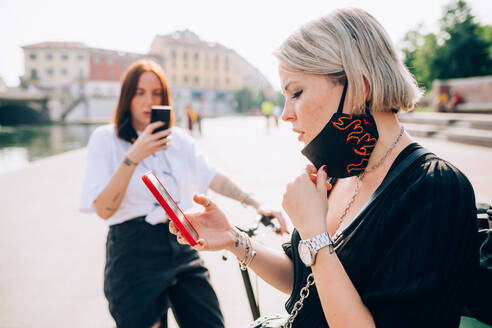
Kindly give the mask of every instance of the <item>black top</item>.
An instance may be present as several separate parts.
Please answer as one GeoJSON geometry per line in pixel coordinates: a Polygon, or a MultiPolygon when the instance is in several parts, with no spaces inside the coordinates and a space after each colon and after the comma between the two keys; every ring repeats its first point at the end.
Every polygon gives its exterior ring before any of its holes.
{"type": "MultiPolygon", "coordinates": [[[[361,213],[347,228],[336,242],[336,253],[356,289],[372,315],[378,328],[395,327],[458,327],[464,294],[478,261],[478,246],[474,192],[470,183],[462,173],[448,162],[429,154],[416,161],[386,188],[380,196],[361,213]]],[[[291,241],[283,245],[284,251],[294,262],[294,284],[292,293],[286,304],[286,310],[290,313],[299,296],[300,289],[306,284],[306,278],[311,271],[300,260],[297,249],[300,238],[299,233],[294,229],[291,241]]],[[[315,285],[310,288],[310,294],[294,322],[294,327],[328,327],[315,285]]],[[[397,157],[390,171],[420,145],[413,143],[405,148],[397,157]]]]}

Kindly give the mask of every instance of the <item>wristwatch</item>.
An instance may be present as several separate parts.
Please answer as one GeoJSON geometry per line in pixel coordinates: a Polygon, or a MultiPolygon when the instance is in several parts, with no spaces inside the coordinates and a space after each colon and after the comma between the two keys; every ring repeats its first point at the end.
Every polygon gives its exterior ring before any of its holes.
{"type": "Polygon", "coordinates": [[[328,246],[330,247],[330,253],[334,252],[333,251],[333,241],[330,236],[328,232],[324,232],[310,239],[305,240],[301,240],[298,245],[298,252],[301,259],[304,264],[308,267],[314,265],[318,251],[322,248],[328,246]]]}

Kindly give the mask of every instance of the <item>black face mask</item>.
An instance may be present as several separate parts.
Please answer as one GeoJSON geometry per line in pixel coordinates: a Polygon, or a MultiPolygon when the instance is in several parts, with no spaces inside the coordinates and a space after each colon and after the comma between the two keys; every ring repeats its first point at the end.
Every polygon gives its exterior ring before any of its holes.
{"type": "Polygon", "coordinates": [[[327,173],[329,177],[343,178],[360,174],[364,171],[367,166],[370,156],[376,144],[378,137],[377,127],[374,119],[369,111],[368,104],[366,104],[366,114],[358,115],[343,114],[343,108],[347,87],[347,82],[344,87],[341,99],[337,111],[319,134],[302,150],[302,154],[308,158],[318,170],[323,165],[327,165],[327,173]]]}

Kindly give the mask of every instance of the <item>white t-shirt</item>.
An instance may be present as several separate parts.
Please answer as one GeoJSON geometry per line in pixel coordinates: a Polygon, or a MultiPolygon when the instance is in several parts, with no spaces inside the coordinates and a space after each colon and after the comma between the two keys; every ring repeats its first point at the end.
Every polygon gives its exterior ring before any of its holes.
{"type": "MultiPolygon", "coordinates": [[[[131,178],[123,200],[119,208],[106,222],[110,225],[117,224],[139,216],[146,216],[146,221],[152,224],[167,221],[167,216],[162,208],[140,178],[148,171],[152,170],[182,210],[186,211],[193,207],[193,194],[205,193],[217,172],[195,145],[194,140],[181,128],[173,126],[169,148],[149,156],[138,164],[131,178]]],[[[116,136],[114,124],[100,126],[92,133],[88,145],[87,160],[83,185],[79,208],[83,212],[91,213],[95,212],[94,201],[109,182],[112,176],[124,159],[132,144],[116,136]]]]}

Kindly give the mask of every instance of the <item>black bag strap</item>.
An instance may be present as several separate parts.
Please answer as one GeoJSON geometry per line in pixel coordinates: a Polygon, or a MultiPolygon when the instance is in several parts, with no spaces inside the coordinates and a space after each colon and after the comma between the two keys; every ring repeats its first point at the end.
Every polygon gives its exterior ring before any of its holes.
{"type": "MultiPolygon", "coordinates": [[[[356,215],[356,218],[360,216],[384,191],[387,187],[409,167],[420,158],[424,156],[429,154],[433,154],[432,152],[423,147],[415,150],[411,153],[392,170],[388,173],[381,184],[376,190],[369,200],[365,204],[356,215]]],[[[337,237],[343,239],[344,231],[337,237]]],[[[351,225],[357,223],[354,220],[351,225]]],[[[352,233],[357,229],[353,229],[355,230],[350,233],[352,233]]],[[[336,245],[336,247],[340,246],[341,245],[336,245]]]]}

